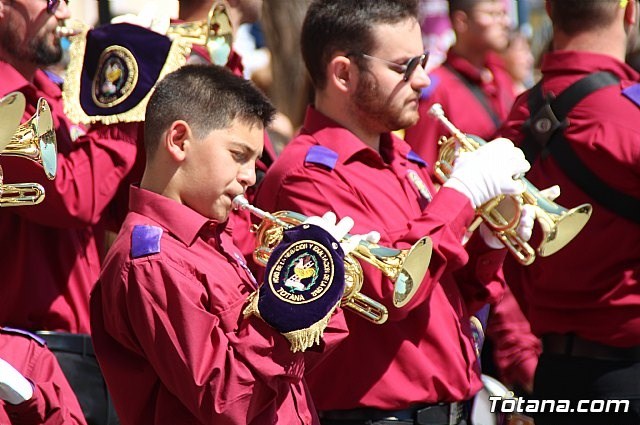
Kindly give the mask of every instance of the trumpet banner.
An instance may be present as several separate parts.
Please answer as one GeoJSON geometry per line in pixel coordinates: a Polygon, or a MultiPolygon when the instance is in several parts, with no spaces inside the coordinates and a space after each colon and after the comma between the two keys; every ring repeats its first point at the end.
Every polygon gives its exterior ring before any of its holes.
{"type": "Polygon", "coordinates": [[[125,23],[103,25],[71,37],[70,61],[67,71],[63,92],[63,97],[66,115],[76,123],[90,124],[98,122],[107,124],[144,121],[146,107],[156,83],[169,73],[185,65],[191,50],[190,43],[179,38],[172,41],[166,36],[136,25],[125,23]]]}

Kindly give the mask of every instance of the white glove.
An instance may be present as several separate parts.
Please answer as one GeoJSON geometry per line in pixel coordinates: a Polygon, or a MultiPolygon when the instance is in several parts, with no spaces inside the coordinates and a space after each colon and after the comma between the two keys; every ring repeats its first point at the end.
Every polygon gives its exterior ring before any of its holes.
{"type": "Polygon", "coordinates": [[[503,194],[521,194],[524,190],[524,185],[521,180],[513,180],[530,169],[530,165],[526,160],[522,151],[514,146],[510,139],[498,138],[486,144],[471,152],[463,152],[456,159],[449,179],[444,183],[444,187],[450,187],[460,192],[469,198],[473,207],[477,208],[491,199],[503,194]]]}
{"type": "Polygon", "coordinates": [[[362,239],[372,243],[378,243],[380,239],[380,234],[376,230],[363,235],[351,235],[344,241],[345,237],[354,226],[354,222],[352,218],[346,216],[336,223],[337,219],[336,214],[328,210],[322,217],[316,216],[308,217],[302,224],[314,224],[323,229],[333,236],[340,243],[345,256],[355,250],[362,239]]]}
{"type": "Polygon", "coordinates": [[[0,399],[1,399],[13,405],[17,405],[31,399],[33,395],[33,386],[25,377],[6,361],[0,358],[0,399]]]}
{"type": "Polygon", "coordinates": [[[540,190],[540,195],[550,201],[554,201],[556,198],[560,196],[561,190],[560,192],[560,188],[558,185],[554,185],[542,190],[540,190]]]}
{"type": "Polygon", "coordinates": [[[165,8],[159,7],[154,3],[147,3],[137,15],[133,14],[127,14],[114,17],[111,21],[112,24],[123,23],[127,23],[140,26],[151,30],[165,36],[170,26],[170,17],[165,8]]]}

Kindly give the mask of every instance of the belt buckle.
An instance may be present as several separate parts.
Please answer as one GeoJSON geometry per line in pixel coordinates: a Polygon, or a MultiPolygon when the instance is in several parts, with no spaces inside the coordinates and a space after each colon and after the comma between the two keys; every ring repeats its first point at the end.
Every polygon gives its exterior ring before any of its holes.
{"type": "Polygon", "coordinates": [[[452,402],[449,406],[449,414],[448,425],[457,425],[459,422],[461,416],[460,412],[461,410],[460,406],[461,407],[460,403],[456,402],[452,402]]]}

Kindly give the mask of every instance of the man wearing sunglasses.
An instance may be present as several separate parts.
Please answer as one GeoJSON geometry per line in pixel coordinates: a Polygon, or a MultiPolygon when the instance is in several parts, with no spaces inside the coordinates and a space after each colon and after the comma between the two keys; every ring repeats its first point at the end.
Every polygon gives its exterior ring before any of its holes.
{"type": "Polygon", "coordinates": [[[316,91],[314,104],[308,107],[303,128],[272,165],[257,192],[256,204],[267,211],[290,210],[312,215],[330,208],[340,217],[348,215],[354,219],[356,232],[380,231],[382,245],[406,249],[425,236],[430,236],[434,246],[428,273],[414,297],[402,308],[393,306],[394,283],[375,268],[364,265],[363,293],[388,307],[389,317],[385,324],[374,324],[354,314],[345,313],[350,335],[306,377],[324,425],[445,424],[466,424],[467,403],[482,386],[471,336],[468,312],[502,293],[501,266],[506,250],[490,248],[479,235],[472,236],[466,247],[461,243],[474,216],[474,208],[500,193],[519,192],[512,176],[529,168],[521,153],[505,138],[488,144],[460,163],[447,186],[436,193],[425,162],[391,132],[417,122],[419,93],[431,83],[425,71],[429,54],[425,53],[417,18],[418,3],[414,0],[316,0],[310,4],[302,29],[302,54],[316,91]]]}
{"type": "Polygon", "coordinates": [[[0,209],[0,271],[0,324],[35,331],[48,331],[44,335],[78,397],[89,423],[115,423],[116,418],[100,400],[107,400],[106,390],[91,346],[88,305],[90,289],[96,281],[100,270],[102,243],[101,220],[122,179],[131,169],[135,160],[137,127],[94,126],[89,131],[72,123],[65,115],[60,88],[50,81],[42,69],[60,60],[62,51],[55,27],[71,16],[65,0],[0,0],[0,97],[14,91],[22,91],[27,101],[23,122],[33,115],[39,98],[45,98],[50,105],[58,148],[56,178],[49,181],[38,163],[21,158],[0,155],[5,183],[36,182],[44,187],[45,199],[40,205],[0,209]]]}

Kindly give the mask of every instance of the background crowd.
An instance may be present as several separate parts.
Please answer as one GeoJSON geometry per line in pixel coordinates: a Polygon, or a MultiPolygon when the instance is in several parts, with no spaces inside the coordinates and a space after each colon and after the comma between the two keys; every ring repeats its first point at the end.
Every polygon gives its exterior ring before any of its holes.
{"type": "Polygon", "coordinates": [[[189,0],[149,3],[128,1],[0,0],[0,95],[1,133],[0,150],[0,424],[131,424],[156,423],[377,425],[526,423],[547,424],[640,424],[640,147],[639,2],[635,0],[189,0]],[[362,293],[389,308],[377,324],[340,305],[325,306],[319,322],[324,336],[303,353],[290,348],[291,329],[276,317],[288,314],[268,299],[273,260],[264,268],[251,259],[257,240],[249,228],[260,221],[234,203],[240,194],[264,211],[291,210],[310,218],[285,232],[282,248],[298,240],[319,240],[339,262],[368,243],[409,251],[428,238],[431,255],[427,272],[399,308],[397,300],[404,281],[362,261],[362,293]],[[87,90],[86,72],[106,65],[102,48],[124,45],[136,64],[135,88],[144,87],[142,115],[124,114],[126,86],[95,85],[86,93],[104,111],[84,121],[72,111],[69,86],[87,90]],[[488,414],[473,399],[482,388],[496,395],[489,375],[500,381],[506,395],[539,400],[630,400],[628,413],[488,414]],[[549,256],[533,251],[530,265],[505,249],[504,235],[475,219],[484,206],[502,197],[528,203],[532,190],[538,205],[524,205],[507,234],[534,248],[566,242],[549,256]],[[19,103],[23,102],[22,124],[49,109],[57,145],[54,178],[46,177],[41,156],[10,151],[22,143],[41,143],[12,135],[19,103]],[[192,41],[179,63],[168,69],[174,46],[165,33],[182,24],[210,20],[214,10],[221,36],[217,49],[192,41]],[[74,67],[74,37],[59,36],[56,27],[73,19],[84,22],[95,44],[74,67]],[[451,158],[454,163],[442,174],[441,135],[481,144],[451,158]],[[30,181],[41,185],[45,199],[10,207],[13,188],[30,181]],[[156,69],[142,59],[165,49],[156,69]],[[357,234],[350,245],[343,243],[346,232],[357,234]],[[454,133],[446,119],[470,137],[454,133]],[[439,106],[447,118],[433,118],[439,106]],[[526,174],[534,190],[518,178],[526,174]],[[117,119],[103,117],[112,108],[117,119]]]}

